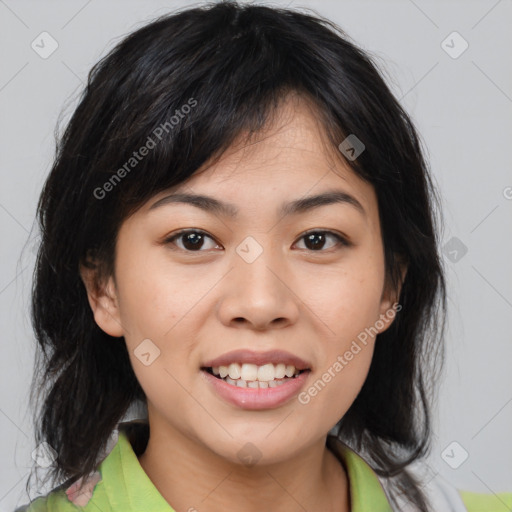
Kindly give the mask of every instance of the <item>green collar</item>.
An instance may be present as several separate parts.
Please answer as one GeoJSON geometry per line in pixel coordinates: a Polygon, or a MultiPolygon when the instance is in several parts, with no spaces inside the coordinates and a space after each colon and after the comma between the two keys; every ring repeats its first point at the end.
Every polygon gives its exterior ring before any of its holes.
{"type": "Polygon", "coordinates": [[[106,494],[112,510],[122,510],[127,512],[138,511],[171,512],[175,512],[159,492],[147,475],[140,464],[126,432],[119,427],[118,441],[112,450],[99,467],[106,494]]]}
{"type": "MultiPolygon", "coordinates": [[[[110,453],[101,464],[99,470],[101,474],[105,491],[113,509],[129,511],[136,510],[150,510],[156,512],[175,512],[172,508],[164,499],[142,468],[130,440],[127,433],[120,427],[118,441],[110,453]]],[[[329,447],[342,463],[347,470],[350,488],[351,512],[393,512],[380,482],[375,473],[367,463],[355,452],[334,437],[329,438],[329,447]]]]}
{"type": "Polygon", "coordinates": [[[342,463],[346,470],[348,475],[351,507],[351,512],[393,512],[382,486],[376,474],[366,461],[349,447],[333,436],[329,436],[327,445],[342,463]]]}

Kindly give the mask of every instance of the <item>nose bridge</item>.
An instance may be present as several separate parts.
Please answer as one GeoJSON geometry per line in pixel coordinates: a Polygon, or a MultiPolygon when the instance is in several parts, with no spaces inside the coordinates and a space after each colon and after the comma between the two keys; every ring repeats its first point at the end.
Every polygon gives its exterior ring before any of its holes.
{"type": "Polygon", "coordinates": [[[285,324],[296,322],[299,314],[294,295],[286,284],[287,279],[286,263],[279,248],[279,244],[271,244],[271,236],[260,236],[258,241],[254,236],[249,236],[236,247],[231,267],[229,283],[222,300],[220,311],[223,322],[227,325],[235,321],[245,320],[254,328],[262,329],[267,328],[276,320],[280,320],[279,325],[283,326],[282,321],[285,320],[285,324]]]}
{"type": "Polygon", "coordinates": [[[271,243],[271,236],[247,236],[236,248],[235,263],[235,272],[240,273],[243,277],[245,282],[257,287],[278,286],[280,281],[275,276],[276,271],[282,267],[278,257],[279,252],[271,243]]]}

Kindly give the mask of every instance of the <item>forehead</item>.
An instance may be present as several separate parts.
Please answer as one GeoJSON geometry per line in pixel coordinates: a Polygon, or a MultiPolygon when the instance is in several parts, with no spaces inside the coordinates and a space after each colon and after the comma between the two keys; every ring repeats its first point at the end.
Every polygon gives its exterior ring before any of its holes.
{"type": "Polygon", "coordinates": [[[328,139],[320,120],[319,112],[309,99],[295,94],[290,94],[281,100],[279,107],[275,110],[263,129],[258,132],[250,134],[246,132],[240,134],[226,151],[222,155],[220,161],[215,164],[206,163],[196,174],[206,172],[210,169],[217,174],[230,175],[232,171],[243,166],[244,171],[260,169],[264,172],[271,165],[273,173],[280,167],[288,173],[298,167],[298,162],[306,158],[309,165],[312,159],[330,167],[335,165],[336,160],[341,160],[341,156],[334,151],[332,144],[328,139]],[[286,165],[290,158],[290,164],[286,165]]]}
{"type": "Polygon", "coordinates": [[[173,193],[204,194],[237,205],[233,210],[257,211],[277,203],[281,204],[330,190],[344,191],[362,204],[367,215],[375,217],[377,213],[377,199],[372,185],[364,181],[352,170],[338,150],[327,137],[315,107],[308,101],[298,96],[289,96],[284,99],[268,124],[259,132],[250,135],[242,133],[221,156],[218,160],[207,162],[188,180],[155,196],[146,207],[151,208],[155,203],[173,193]]]}

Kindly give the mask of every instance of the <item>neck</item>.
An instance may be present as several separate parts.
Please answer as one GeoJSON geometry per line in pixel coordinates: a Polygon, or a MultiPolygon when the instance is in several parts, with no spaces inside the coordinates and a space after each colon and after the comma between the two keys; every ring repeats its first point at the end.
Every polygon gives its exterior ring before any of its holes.
{"type": "Polygon", "coordinates": [[[247,512],[273,511],[288,512],[303,512],[307,510],[321,510],[327,512],[350,512],[350,504],[346,471],[342,464],[325,446],[325,439],[321,439],[286,461],[265,465],[244,466],[226,460],[178,433],[159,429],[151,432],[145,452],[139,456],[139,463],[160,493],[176,512],[207,510],[211,512],[219,512],[229,509],[247,512]]]}

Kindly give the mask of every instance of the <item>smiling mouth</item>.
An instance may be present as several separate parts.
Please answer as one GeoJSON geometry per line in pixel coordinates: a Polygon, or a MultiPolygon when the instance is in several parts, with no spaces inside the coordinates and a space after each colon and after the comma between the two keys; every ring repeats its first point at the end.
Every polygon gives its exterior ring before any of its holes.
{"type": "Polygon", "coordinates": [[[203,367],[200,369],[221,380],[235,387],[261,389],[272,388],[280,386],[291,380],[297,378],[300,374],[311,371],[308,369],[300,370],[291,365],[278,364],[274,365],[270,363],[260,366],[252,364],[243,364],[233,363],[228,366],[212,367],[203,367]]]}

